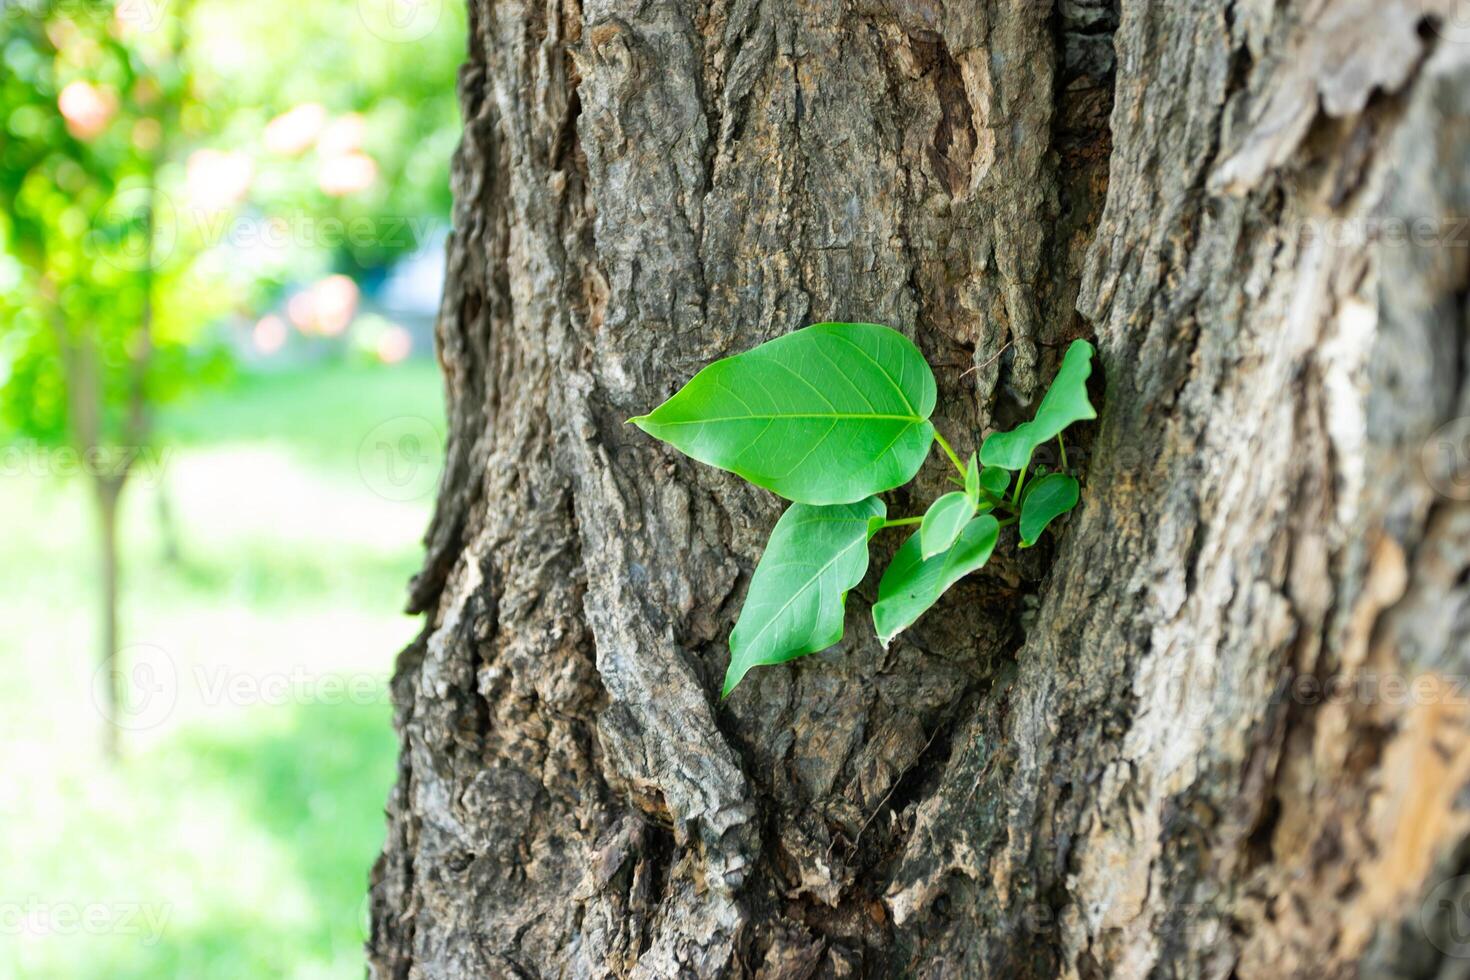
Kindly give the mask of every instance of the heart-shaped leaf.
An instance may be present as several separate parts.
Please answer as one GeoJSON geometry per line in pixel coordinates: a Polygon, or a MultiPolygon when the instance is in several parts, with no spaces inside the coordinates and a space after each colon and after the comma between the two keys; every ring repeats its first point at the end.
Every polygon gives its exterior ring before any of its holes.
{"type": "Polygon", "coordinates": [[[1092,345],[1083,339],[1072,342],[1064,356],[1061,368],[1042,400],[1033,419],[1007,432],[991,434],[984,442],[980,450],[980,460],[985,466],[1021,471],[1026,468],[1035,449],[1058,435],[1073,422],[1096,418],[1096,413],[1087,396],[1086,382],[1091,373],[1092,345]]]}
{"type": "Polygon", "coordinates": [[[987,492],[996,499],[1003,499],[1011,483],[1011,474],[1008,470],[998,467],[986,467],[979,473],[979,484],[982,490],[987,492]]]}
{"type": "Polygon", "coordinates": [[[793,504],[779,519],[753,575],[741,614],[730,636],[731,659],[721,696],[727,696],[753,666],[780,663],[825,649],[842,639],[846,593],[863,579],[869,563],[867,542],[881,525],[887,509],[880,499],[872,497],[856,503],[824,506],[793,504]]]}
{"type": "Polygon", "coordinates": [[[921,554],[921,532],[913,534],[900,548],[880,581],[878,599],[873,609],[874,624],[880,641],[887,645],[895,635],[913,623],[938,600],[940,596],[963,577],[983,566],[991,556],[999,536],[999,521],[987,514],[975,518],[967,524],[956,541],[947,551],[926,560],[921,554]]]}
{"type": "Polygon", "coordinates": [[[1027,488],[1019,523],[1022,548],[1033,546],[1047,526],[1057,517],[1068,512],[1078,503],[1080,492],[1078,481],[1070,475],[1062,473],[1052,473],[1038,479],[1027,488]]]}
{"type": "Polygon", "coordinates": [[[927,559],[950,548],[970,520],[975,516],[977,505],[967,493],[956,491],[941,496],[930,506],[920,525],[921,553],[923,558],[927,559]]]}
{"type": "Polygon", "coordinates": [[[902,485],[916,474],[929,450],[935,430],[928,420],[936,400],[935,378],[915,344],[893,329],[875,324],[825,323],[810,326],[704,368],[675,395],[647,415],[629,420],[654,437],[669,443],[696,460],[730,471],[793,501],[814,504],[848,503],[902,485]]]}

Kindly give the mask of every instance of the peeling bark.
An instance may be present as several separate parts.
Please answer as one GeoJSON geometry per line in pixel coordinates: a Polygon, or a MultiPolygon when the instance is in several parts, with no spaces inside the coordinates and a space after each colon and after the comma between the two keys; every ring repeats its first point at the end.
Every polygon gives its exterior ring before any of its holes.
{"type": "MultiPolygon", "coordinates": [[[[1470,410],[1465,294],[1470,284],[1470,37],[1449,0],[1058,0],[714,0],[473,0],[448,282],[438,329],[451,429],[446,471],[411,605],[428,619],[393,680],[401,766],[373,891],[373,977],[1447,977],[1464,975],[1470,784],[1470,508],[1425,440],[1470,410]],[[624,425],[713,359],[828,318],[884,321],[912,336],[937,370],[941,429],[962,453],[1029,410],[1073,337],[1098,342],[1101,418],[1082,430],[1083,504],[1052,544],[997,559],[884,651],[867,618],[875,578],[854,593],[842,645],[751,676],[721,703],[726,637],[780,503],[727,474],[694,464],[624,425]]],[[[889,503],[905,514],[944,487],[937,462],[889,503]]]]}

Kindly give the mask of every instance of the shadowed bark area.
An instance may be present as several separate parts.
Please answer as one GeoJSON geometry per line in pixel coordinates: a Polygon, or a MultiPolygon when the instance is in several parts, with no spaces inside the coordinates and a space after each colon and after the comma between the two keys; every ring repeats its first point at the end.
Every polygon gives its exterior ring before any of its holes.
{"type": "MultiPolygon", "coordinates": [[[[371,975],[382,978],[533,977],[1127,977],[1456,976],[1458,875],[1470,871],[1463,789],[1470,778],[1470,514],[1454,457],[1420,452],[1433,432],[1470,410],[1465,297],[1470,281],[1470,29],[1435,0],[1123,0],[710,0],[471,0],[470,54],[460,82],[466,133],[453,170],[457,205],[439,337],[451,425],[448,462],[412,603],[428,620],[393,680],[402,760],[372,894],[371,975]],[[1043,546],[1019,553],[1009,530],[994,561],[884,650],[869,621],[875,574],[849,600],[846,640],[829,652],[754,672],[721,703],[727,637],[780,502],[727,474],[693,463],[623,423],[661,401],[706,363],[821,319],[882,321],[915,339],[940,380],[939,427],[962,454],[1032,409],[1072,338],[1098,343],[1100,420],[1081,429],[1082,507],[1043,546]]],[[[888,495],[891,514],[908,513],[947,488],[937,456],[912,488],[888,495]]],[[[877,543],[879,569],[902,537],[877,543]]]]}

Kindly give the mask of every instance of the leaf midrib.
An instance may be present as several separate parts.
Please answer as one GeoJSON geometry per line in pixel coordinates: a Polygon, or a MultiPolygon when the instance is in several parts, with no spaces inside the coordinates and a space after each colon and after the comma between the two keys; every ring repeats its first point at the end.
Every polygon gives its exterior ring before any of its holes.
{"type": "Polygon", "coordinates": [[[639,417],[660,426],[674,426],[736,421],[751,421],[775,419],[835,419],[858,420],[888,420],[903,421],[917,424],[928,420],[916,415],[832,412],[830,413],[769,413],[735,416],[729,416],[660,422],[648,416],[639,417]]]}

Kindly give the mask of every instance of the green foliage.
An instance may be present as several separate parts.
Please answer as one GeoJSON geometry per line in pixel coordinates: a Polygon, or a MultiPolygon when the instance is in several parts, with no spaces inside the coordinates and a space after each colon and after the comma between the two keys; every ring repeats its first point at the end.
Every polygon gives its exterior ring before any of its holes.
{"type": "Polygon", "coordinates": [[[795,502],[776,524],[730,639],[732,657],[723,690],[727,696],[753,666],[781,663],[832,646],[842,638],[845,596],[867,574],[869,540],[884,528],[918,525],[883,574],[872,614],[877,635],[885,645],[929,610],[950,587],[987,563],[1005,526],[1020,523],[1021,547],[1031,547],[1055,519],[1075,507],[1081,494],[1077,479],[1069,473],[1060,435],[1073,422],[1097,417],[1085,391],[1094,348],[1084,340],[1074,341],[1033,419],[1008,432],[993,434],[965,465],[929,421],[937,398],[933,375],[916,346],[893,329],[873,324],[824,323],[806,328],[706,367],[663,405],[630,421],[696,459],[732,472],[795,502]],[[953,464],[961,488],[936,499],[923,516],[889,520],[878,494],[910,481],[936,443],[953,464]],[[1026,472],[1036,448],[1056,437],[1062,467],[1026,485],[1026,472]],[[1013,492],[1010,472],[1019,471],[1013,492]]]}
{"type": "Polygon", "coordinates": [[[926,513],[921,524],[920,533],[922,556],[926,559],[948,550],[958,538],[966,525],[977,512],[977,503],[968,493],[956,491],[943,495],[932,504],[926,513]]]}
{"type": "Polygon", "coordinates": [[[373,270],[420,246],[450,215],[447,163],[461,132],[454,80],[464,51],[465,7],[450,3],[408,5],[332,0],[303,4],[280,0],[115,3],[104,0],[24,0],[6,7],[0,25],[0,435],[59,444],[71,434],[77,389],[98,400],[101,443],[136,441],[129,401],[141,395],[150,414],[178,393],[215,384],[229,373],[225,325],[232,318],[252,319],[276,304],[285,285],[335,272],[373,270]],[[321,112],[320,126],[297,149],[283,149],[266,135],[271,121],[303,105],[321,112]],[[357,193],[329,193],[322,177],[343,154],[375,170],[376,179],[357,193]],[[96,361],[91,385],[66,384],[63,367],[71,350],[96,361]]]}
{"type": "Polygon", "coordinates": [[[942,594],[966,575],[982,567],[990,558],[998,539],[1000,524],[994,516],[987,514],[975,518],[966,524],[956,541],[943,552],[927,559],[922,554],[921,533],[912,535],[899,550],[880,581],[878,599],[873,608],[873,618],[878,638],[886,645],[900,632],[914,622],[938,600],[942,594]]]}
{"type": "Polygon", "coordinates": [[[887,509],[878,497],[870,497],[857,503],[822,506],[796,503],[787,510],[775,526],[762,559],[757,565],[742,612],[730,637],[731,659],[723,691],[727,696],[753,665],[778,663],[827,648],[842,639],[846,593],[863,579],[869,565],[868,540],[882,525],[887,509]]]}
{"type": "Polygon", "coordinates": [[[650,435],[669,443],[695,459],[730,471],[793,502],[815,504],[849,503],[904,484],[916,474],[928,452],[935,430],[928,420],[937,398],[934,378],[921,353],[905,336],[879,325],[823,323],[806,328],[709,365],[653,413],[630,420],[650,435]]]}
{"type": "Polygon", "coordinates": [[[1014,471],[1025,470],[1035,449],[1055,438],[1072,423],[1096,418],[1096,413],[1087,396],[1086,382],[1091,373],[1092,344],[1079,339],[1071,345],[1064,356],[1062,366],[1032,420],[1006,432],[994,434],[985,440],[980,451],[980,460],[984,465],[1014,471]]]}
{"type": "Polygon", "coordinates": [[[285,221],[293,230],[288,248],[250,250],[256,276],[283,280],[299,274],[301,265],[349,271],[379,268],[424,243],[416,225],[428,218],[447,222],[452,200],[445,168],[462,133],[455,80],[464,58],[467,4],[447,2],[402,3],[397,0],[318,0],[305,4],[288,0],[197,0],[190,27],[199,105],[188,121],[194,135],[208,136],[211,147],[253,156],[257,174],[247,203],[285,221]],[[379,179],[362,192],[335,197],[322,191],[317,174],[332,153],[320,144],[295,154],[275,152],[262,145],[262,131],[273,118],[304,105],[321,105],[331,121],[361,120],[362,151],[376,163],[379,179]],[[390,30],[393,17],[404,18],[399,31],[390,30]]]}
{"type": "Polygon", "coordinates": [[[0,430],[42,443],[60,443],[68,436],[109,446],[146,437],[134,424],[134,398],[149,407],[192,385],[216,380],[225,368],[221,349],[200,343],[201,325],[228,309],[228,300],[197,275],[188,249],[176,250],[163,221],[150,220],[164,136],[187,100],[185,78],[165,40],[181,29],[175,14],[158,13],[171,28],[133,39],[121,32],[110,4],[37,4],[34,16],[8,17],[0,81],[0,430]],[[73,402],[92,402],[96,432],[75,432],[73,402]],[[94,116],[75,110],[79,90],[94,116]],[[67,381],[66,364],[81,365],[67,381]]]}
{"type": "Polygon", "coordinates": [[[999,467],[986,467],[979,473],[979,484],[983,492],[996,499],[1003,499],[1009,486],[1011,477],[1008,471],[999,467]]]}
{"type": "Polygon", "coordinates": [[[1019,525],[1022,548],[1033,546],[1047,526],[1055,519],[1075,507],[1080,497],[1080,489],[1077,479],[1065,473],[1050,473],[1033,482],[1028,488],[1024,497],[1019,525]]]}

